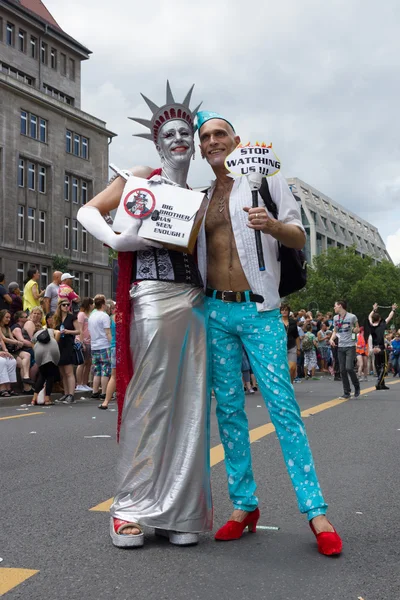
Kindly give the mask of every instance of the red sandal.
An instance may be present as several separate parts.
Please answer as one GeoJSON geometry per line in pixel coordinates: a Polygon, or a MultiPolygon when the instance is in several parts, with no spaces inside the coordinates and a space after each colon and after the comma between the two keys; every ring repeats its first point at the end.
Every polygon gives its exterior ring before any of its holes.
{"type": "Polygon", "coordinates": [[[227,521],[227,523],[216,532],[215,536],[215,540],[220,541],[225,541],[236,540],[241,538],[244,530],[247,526],[250,533],[256,533],[256,526],[260,516],[260,512],[257,507],[254,511],[250,512],[242,522],[231,520],[227,521]]]}
{"type": "Polygon", "coordinates": [[[338,555],[342,552],[342,546],[343,548],[342,540],[334,528],[334,532],[323,532],[317,533],[311,521],[309,521],[309,525],[315,536],[317,541],[318,547],[318,551],[322,554],[327,556],[338,555]]]}

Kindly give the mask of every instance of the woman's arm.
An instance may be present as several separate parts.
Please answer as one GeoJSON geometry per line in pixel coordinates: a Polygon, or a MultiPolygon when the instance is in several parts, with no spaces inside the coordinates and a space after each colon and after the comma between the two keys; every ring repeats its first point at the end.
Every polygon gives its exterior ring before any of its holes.
{"type": "MultiPolygon", "coordinates": [[[[29,341],[24,339],[22,332],[22,330],[18,328],[16,328],[13,333],[14,337],[19,341],[22,342],[23,346],[32,347],[33,347],[33,344],[29,341]]],[[[31,338],[31,333],[27,330],[29,335],[30,335],[31,338]]]]}
{"type": "Polygon", "coordinates": [[[72,330],[65,329],[64,332],[65,334],[72,335],[79,335],[81,330],[80,331],[80,326],[78,320],[74,320],[73,323],[73,325],[74,329],[72,330]]]}

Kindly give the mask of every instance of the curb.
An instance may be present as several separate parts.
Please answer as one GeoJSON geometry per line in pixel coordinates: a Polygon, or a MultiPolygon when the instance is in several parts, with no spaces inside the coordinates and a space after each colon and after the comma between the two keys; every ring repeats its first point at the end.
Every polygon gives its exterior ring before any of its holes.
{"type": "MultiPolygon", "coordinates": [[[[0,398],[0,408],[8,408],[18,406],[25,404],[29,405],[32,399],[33,394],[28,395],[14,396],[8,398],[0,398]]],[[[74,393],[75,398],[85,397],[85,399],[89,399],[91,392],[86,392],[80,391],[74,393]]],[[[52,399],[60,398],[63,395],[60,393],[52,393],[52,399]]],[[[40,407],[42,405],[36,405],[40,407]]]]}

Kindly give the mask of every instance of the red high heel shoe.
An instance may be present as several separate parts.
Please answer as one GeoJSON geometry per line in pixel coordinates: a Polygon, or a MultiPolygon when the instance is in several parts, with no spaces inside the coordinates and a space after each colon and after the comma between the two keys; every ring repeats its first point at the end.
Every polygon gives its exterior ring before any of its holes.
{"type": "Polygon", "coordinates": [[[226,541],[235,540],[241,538],[244,530],[247,526],[250,533],[256,533],[256,526],[260,516],[260,512],[257,507],[254,511],[250,512],[242,522],[231,520],[227,521],[227,523],[216,532],[215,536],[215,540],[222,541],[226,541]]]}
{"type": "Polygon", "coordinates": [[[315,529],[311,521],[309,521],[309,525],[315,536],[317,541],[318,547],[318,551],[322,554],[328,556],[335,555],[339,555],[342,551],[343,544],[341,539],[335,529],[333,532],[321,532],[317,534],[315,529]]]}

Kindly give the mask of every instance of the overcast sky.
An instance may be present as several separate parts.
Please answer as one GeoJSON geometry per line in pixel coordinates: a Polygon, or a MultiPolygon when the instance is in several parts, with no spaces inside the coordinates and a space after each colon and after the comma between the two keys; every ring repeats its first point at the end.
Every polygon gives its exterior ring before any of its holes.
{"type": "MultiPolygon", "coordinates": [[[[400,137],[399,133],[400,65],[400,4],[398,0],[332,0],[325,4],[318,0],[252,0],[199,0],[148,0],[144,2],[128,0],[43,0],[63,29],[93,51],[91,58],[83,64],[83,90],[82,109],[106,121],[108,127],[119,135],[112,141],[110,160],[123,168],[143,163],[158,167],[158,157],[152,143],[131,135],[146,130],[129,120],[128,115],[149,118],[150,112],[140,96],[141,91],[158,104],[165,102],[165,81],[167,76],[177,100],[182,100],[191,83],[195,83],[192,108],[203,99],[203,108],[220,112],[232,121],[244,141],[272,141],[286,177],[298,177],[378,227],[394,261],[400,263],[400,137]]],[[[190,185],[197,186],[207,184],[213,174],[197,152],[189,177],[190,185]]]]}

